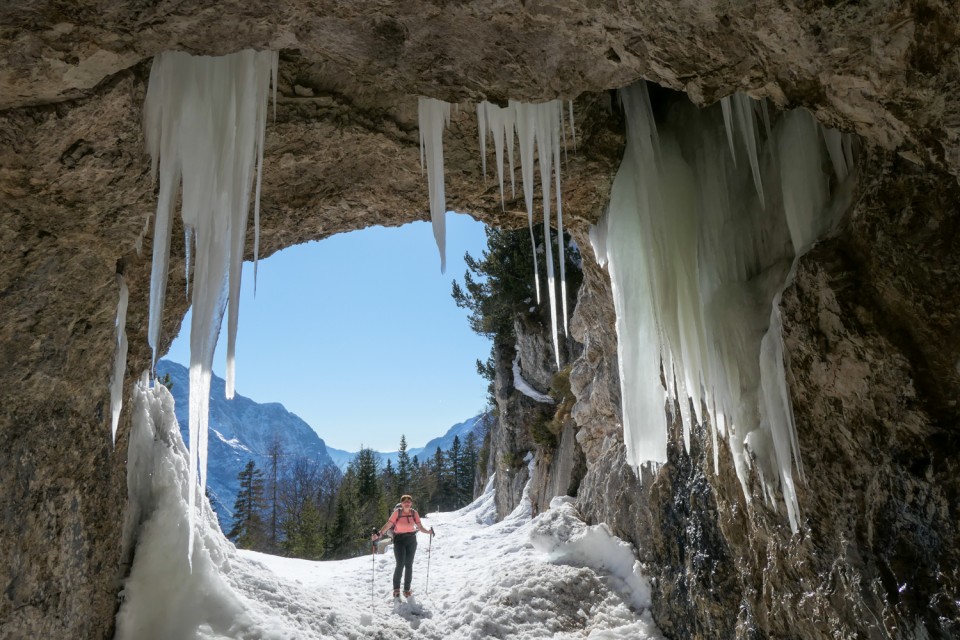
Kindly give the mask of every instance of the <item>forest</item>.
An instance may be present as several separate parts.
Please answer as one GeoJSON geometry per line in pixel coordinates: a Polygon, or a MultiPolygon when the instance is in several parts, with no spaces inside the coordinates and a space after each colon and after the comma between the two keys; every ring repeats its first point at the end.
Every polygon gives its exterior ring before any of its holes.
{"type": "Polygon", "coordinates": [[[233,512],[234,525],[227,534],[239,547],[278,555],[314,560],[348,558],[370,552],[369,532],[385,523],[401,495],[410,493],[419,512],[456,510],[471,502],[477,489],[478,471],[486,456],[484,444],[490,425],[482,423],[462,441],[456,436],[449,450],[438,449],[425,460],[408,455],[406,437],[401,435],[396,464],[369,448],[361,448],[343,472],[336,466],[301,457],[289,458],[277,438],[268,451],[266,468],[259,468],[251,459],[238,475],[240,486],[233,512]]]}

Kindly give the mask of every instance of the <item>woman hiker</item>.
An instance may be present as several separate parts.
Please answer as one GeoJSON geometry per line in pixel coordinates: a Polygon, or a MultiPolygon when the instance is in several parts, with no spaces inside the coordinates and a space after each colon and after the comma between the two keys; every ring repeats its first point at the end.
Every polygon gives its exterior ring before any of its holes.
{"type": "Polygon", "coordinates": [[[405,568],[404,583],[404,596],[409,598],[412,594],[411,590],[413,561],[417,546],[416,535],[418,531],[434,536],[434,531],[432,527],[428,530],[422,527],[419,515],[412,507],[412,496],[403,494],[400,501],[400,507],[393,512],[385,525],[379,531],[371,536],[374,541],[382,537],[385,531],[392,528],[394,532],[394,551],[396,562],[396,566],[393,577],[393,597],[399,597],[401,576],[405,568]]]}

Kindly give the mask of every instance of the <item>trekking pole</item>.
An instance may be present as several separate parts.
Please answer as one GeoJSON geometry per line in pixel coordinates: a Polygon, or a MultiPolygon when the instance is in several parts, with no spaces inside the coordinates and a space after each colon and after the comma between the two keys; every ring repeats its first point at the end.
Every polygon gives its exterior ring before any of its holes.
{"type": "Polygon", "coordinates": [[[371,576],[371,613],[373,613],[375,604],[375,595],[374,591],[375,585],[375,564],[376,544],[377,546],[376,540],[372,540],[371,543],[372,573],[371,576]]]}
{"type": "Polygon", "coordinates": [[[431,532],[429,540],[428,549],[428,563],[426,580],[425,597],[428,597],[429,591],[429,578],[430,564],[432,545],[432,539],[434,534],[431,532]]]}

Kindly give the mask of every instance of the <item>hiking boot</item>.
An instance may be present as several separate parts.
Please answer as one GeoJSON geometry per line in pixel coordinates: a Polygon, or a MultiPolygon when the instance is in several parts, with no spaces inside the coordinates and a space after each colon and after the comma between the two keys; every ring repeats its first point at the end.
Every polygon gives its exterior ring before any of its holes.
{"type": "Polygon", "coordinates": [[[393,592],[393,597],[395,598],[399,598],[400,596],[400,589],[394,589],[393,592]]]}
{"type": "Polygon", "coordinates": [[[412,590],[407,590],[409,591],[404,591],[403,595],[407,598],[411,597],[413,594],[412,590]]]}

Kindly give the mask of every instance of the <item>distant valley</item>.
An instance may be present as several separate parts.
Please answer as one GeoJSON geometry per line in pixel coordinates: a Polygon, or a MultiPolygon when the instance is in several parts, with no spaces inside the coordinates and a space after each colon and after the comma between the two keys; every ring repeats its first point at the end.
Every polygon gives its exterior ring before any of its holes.
{"type": "MultiPolygon", "coordinates": [[[[278,403],[259,403],[237,393],[232,401],[224,398],[225,381],[213,374],[210,392],[208,477],[207,484],[210,497],[224,531],[228,531],[233,524],[232,512],[239,486],[237,475],[251,458],[260,470],[268,469],[268,450],[275,437],[279,438],[284,459],[308,458],[322,465],[332,464],[344,471],[356,453],[330,448],[307,423],[278,403]]],[[[188,443],[189,387],[189,373],[186,367],[168,360],[160,360],[156,366],[159,377],[169,376],[176,405],[175,412],[184,440],[188,443]]],[[[418,456],[421,461],[433,455],[437,448],[449,450],[456,435],[463,441],[469,432],[480,429],[485,413],[452,426],[445,434],[432,439],[423,447],[407,449],[409,457],[418,456]]],[[[379,453],[383,463],[390,459],[396,465],[398,451],[379,453]]]]}

